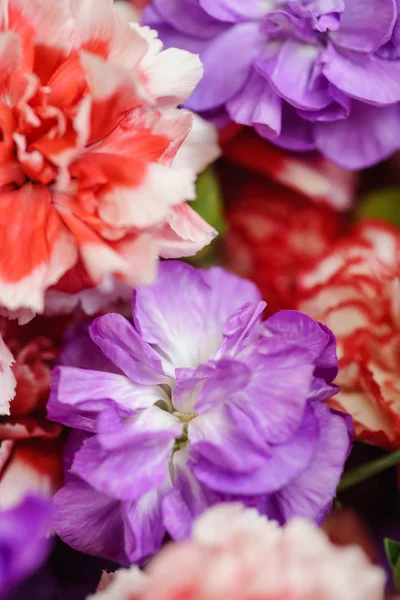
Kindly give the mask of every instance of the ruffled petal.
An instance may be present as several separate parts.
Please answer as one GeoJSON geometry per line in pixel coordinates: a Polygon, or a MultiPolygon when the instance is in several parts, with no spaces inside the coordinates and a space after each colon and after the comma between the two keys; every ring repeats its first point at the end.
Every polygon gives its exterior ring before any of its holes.
{"type": "MultiPolygon", "coordinates": [[[[256,308],[257,313],[261,298],[261,293],[254,283],[229,272],[219,267],[213,267],[202,272],[203,279],[211,288],[213,292],[209,296],[204,326],[205,330],[204,337],[209,345],[211,352],[222,339],[222,333],[228,319],[234,315],[239,309],[245,305],[251,305],[256,308]]],[[[224,332],[227,335],[232,332],[228,325],[224,332]]],[[[240,324],[236,319],[236,325],[240,324]]],[[[248,325],[244,321],[243,325],[248,325]]],[[[208,353],[204,351],[205,356],[208,353]]]]}
{"type": "Polygon", "coordinates": [[[323,403],[314,405],[313,409],[318,419],[320,430],[317,449],[313,459],[306,471],[277,494],[278,500],[285,521],[296,515],[304,516],[321,523],[330,509],[343,469],[344,464],[351,449],[352,437],[351,419],[339,413],[335,414],[323,403]]]}
{"type": "Polygon", "coordinates": [[[205,75],[185,105],[197,112],[206,111],[220,106],[234,97],[241,89],[247,80],[252,62],[258,55],[264,42],[263,35],[257,22],[251,23],[242,23],[229,28],[210,42],[201,54],[201,58],[204,65],[205,75]],[[214,67],[216,63],[225,65],[222,70],[216,71],[214,67]],[[235,60],[225,60],[230,56],[235,56],[235,60]],[[240,46],[240,53],[236,51],[240,46]]]}
{"type": "Polygon", "coordinates": [[[315,149],[315,144],[313,128],[311,123],[301,118],[296,109],[286,102],[282,103],[282,125],[281,130],[278,136],[267,127],[260,125],[255,126],[257,133],[266,139],[273,141],[273,143],[287,150],[295,152],[311,151],[315,149]]]}
{"type": "Polygon", "coordinates": [[[272,334],[281,336],[290,343],[304,347],[310,354],[310,360],[315,366],[314,377],[308,397],[309,399],[320,400],[328,399],[338,391],[337,386],[331,384],[338,374],[338,361],[336,353],[336,340],[332,332],[326,327],[318,323],[306,315],[295,311],[280,311],[265,321],[265,330],[272,334]]]}
{"type": "Polygon", "coordinates": [[[400,66],[399,61],[384,60],[374,55],[355,53],[340,53],[331,43],[324,52],[321,58],[323,65],[322,70],[327,79],[340,90],[351,97],[377,106],[387,106],[400,101],[400,66]]]}
{"type": "Polygon", "coordinates": [[[161,504],[162,495],[155,489],[142,496],[138,501],[122,502],[122,511],[124,526],[124,543],[125,551],[130,563],[143,563],[148,558],[156,553],[159,549],[166,532],[162,517],[161,504]]]}
{"type": "Polygon", "coordinates": [[[3,216],[0,225],[0,282],[1,286],[0,303],[8,309],[28,308],[41,313],[44,308],[44,292],[47,287],[57,282],[60,277],[75,264],[77,257],[76,245],[71,235],[64,226],[52,204],[49,190],[43,186],[26,184],[18,190],[0,194],[0,209],[3,216]],[[16,244],[25,251],[16,251],[16,244]]]}
{"type": "Polygon", "coordinates": [[[306,110],[319,110],[329,105],[331,101],[328,88],[328,82],[320,72],[316,72],[316,66],[320,52],[320,47],[291,39],[287,39],[282,45],[274,46],[270,56],[267,48],[267,55],[258,59],[255,64],[258,71],[267,77],[274,90],[283,98],[296,108],[306,110]]]}
{"type": "Polygon", "coordinates": [[[226,359],[222,359],[218,361],[210,361],[200,365],[195,369],[176,369],[176,384],[173,390],[173,405],[180,412],[190,415],[193,411],[199,414],[203,414],[222,403],[228,396],[247,385],[252,371],[246,365],[238,361],[226,359]]]}
{"type": "Polygon", "coordinates": [[[182,104],[190,95],[203,76],[203,66],[198,55],[179,48],[171,47],[161,52],[162,46],[155,31],[136,25],[131,25],[139,34],[145,38],[148,44],[148,52],[140,64],[145,90],[152,98],[158,100],[163,99],[163,105],[173,105],[182,104]]]}
{"type": "Polygon", "coordinates": [[[157,281],[153,286],[140,288],[135,291],[133,302],[133,315],[136,327],[145,341],[158,347],[175,367],[196,367],[201,361],[199,355],[199,341],[202,337],[210,290],[199,272],[189,265],[179,262],[169,261],[161,264],[157,281]]]}
{"type": "Polygon", "coordinates": [[[136,385],[125,376],[117,374],[64,366],[53,369],[51,391],[49,400],[47,404],[47,414],[48,418],[68,426],[89,431],[94,431],[97,417],[101,412],[113,406],[120,410],[124,414],[132,414],[141,409],[151,406],[156,402],[165,398],[165,392],[158,386],[148,386],[136,385]]]}
{"type": "MultiPolygon", "coordinates": [[[[103,352],[110,361],[117,366],[133,381],[139,384],[148,385],[166,382],[166,376],[162,359],[123,316],[116,313],[110,313],[97,318],[90,327],[89,331],[91,339],[103,352]]],[[[136,294],[136,301],[140,290],[136,294]]]]}
{"type": "Polygon", "coordinates": [[[174,540],[183,540],[188,538],[192,530],[193,521],[210,506],[220,500],[217,494],[203,486],[193,475],[187,465],[187,450],[183,449],[176,452],[173,457],[173,485],[163,498],[162,503],[163,520],[167,531],[174,540]]]}
{"type": "Polygon", "coordinates": [[[247,81],[241,90],[232,99],[227,102],[226,107],[231,119],[236,123],[252,127],[258,125],[271,130],[271,136],[280,134],[281,128],[281,119],[282,101],[280,97],[272,88],[268,81],[263,77],[253,68],[247,81]]]}
{"type": "Polygon", "coordinates": [[[262,315],[266,307],[266,303],[262,301],[258,303],[247,303],[241,307],[232,315],[228,318],[223,328],[223,340],[216,350],[213,354],[213,358],[218,358],[225,355],[232,356],[236,356],[240,351],[258,338],[258,327],[260,323],[262,315]]]}
{"type": "Polygon", "coordinates": [[[119,502],[102,494],[77,477],[71,475],[66,485],[57,492],[53,499],[52,528],[63,541],[76,550],[90,555],[99,556],[126,566],[131,563],[120,542],[124,537],[124,523],[119,502]]]}
{"type": "Polygon", "coordinates": [[[176,417],[155,406],[139,412],[123,424],[114,409],[99,414],[97,426],[97,434],[84,441],[73,460],[72,470],[95,489],[114,498],[138,501],[150,490],[160,487],[168,476],[168,462],[172,454],[175,438],[179,438],[183,426],[176,417]]]}
{"type": "MultiPolygon", "coordinates": [[[[134,227],[140,229],[164,224],[172,207],[186,200],[195,199],[195,190],[194,185],[195,173],[189,168],[175,169],[163,164],[114,154],[110,152],[90,152],[81,157],[74,167],[73,172],[79,179],[82,186],[88,186],[102,185],[102,190],[98,193],[99,205],[99,213],[104,223],[117,228],[127,228],[134,227]],[[104,181],[109,182],[105,186],[104,181]]],[[[146,138],[142,143],[147,143],[147,152],[153,152],[152,143],[156,144],[156,150],[159,151],[159,139],[150,140],[146,138]]],[[[137,146],[140,141],[138,137],[132,143],[137,146]]],[[[163,136],[163,151],[167,147],[163,136]]],[[[178,140],[183,141],[184,136],[178,140]]]]}
{"type": "Polygon", "coordinates": [[[206,414],[196,417],[189,425],[189,455],[192,466],[204,459],[210,463],[215,464],[218,469],[225,469],[231,473],[237,473],[239,476],[259,469],[268,462],[272,454],[267,444],[257,430],[249,417],[241,411],[233,406],[224,404],[215,408],[206,414]],[[236,451],[240,447],[240,452],[236,451]]]}
{"type": "Polygon", "coordinates": [[[339,211],[346,210],[352,205],[355,176],[351,173],[340,169],[335,165],[322,157],[296,156],[283,152],[261,138],[254,132],[248,129],[242,129],[238,135],[223,145],[224,156],[233,162],[262,175],[273,179],[292,189],[297,191],[317,202],[327,203],[339,211]]]}
{"type": "Polygon", "coordinates": [[[217,492],[239,496],[247,496],[271,493],[283,487],[307,469],[313,458],[319,439],[319,427],[317,419],[312,409],[308,407],[304,414],[303,420],[296,434],[286,443],[271,448],[271,455],[259,469],[253,470],[241,474],[220,467],[212,462],[212,458],[201,457],[189,458],[188,465],[199,481],[217,492]]]}
{"type": "Polygon", "coordinates": [[[307,349],[300,346],[291,345],[275,336],[260,341],[256,347],[243,352],[238,356],[238,360],[242,360],[251,371],[250,381],[246,387],[238,387],[232,400],[238,408],[250,417],[260,435],[271,444],[287,442],[299,427],[302,420],[312,385],[314,366],[312,358],[307,349]]]}
{"type": "Polygon", "coordinates": [[[167,219],[167,223],[160,229],[156,230],[152,236],[159,255],[163,258],[178,258],[186,256],[192,256],[202,249],[210,244],[218,232],[185,202],[174,207],[167,219]]]}
{"type": "Polygon", "coordinates": [[[356,0],[346,0],[344,10],[341,15],[340,28],[331,34],[333,40],[339,45],[347,49],[355,50],[359,52],[371,53],[375,52],[383,45],[388,42],[391,37],[397,14],[396,0],[363,0],[363,3],[356,0]]]}
{"type": "Polygon", "coordinates": [[[224,22],[233,23],[250,20],[256,20],[262,17],[265,13],[267,9],[259,0],[248,0],[244,6],[242,0],[199,0],[199,3],[207,13],[216,19],[224,22]]]}
{"type": "MultiPolygon", "coordinates": [[[[394,105],[386,107],[376,107],[359,102],[353,101],[351,113],[348,119],[327,123],[313,123],[313,130],[317,148],[329,159],[343,168],[355,170],[367,168],[383,160],[400,148],[400,109],[398,105],[394,105]]],[[[381,82],[377,82],[378,86],[382,87],[381,82]]]]}
{"type": "MultiPolygon", "coordinates": [[[[225,28],[224,26],[215,19],[211,17],[207,13],[197,2],[191,4],[190,10],[187,9],[186,0],[154,0],[154,8],[159,15],[180,32],[187,35],[202,39],[209,39],[225,28]]],[[[145,23],[147,14],[145,10],[145,23]]]]}
{"type": "Polygon", "coordinates": [[[190,131],[188,135],[175,156],[172,164],[176,168],[184,168],[188,167],[197,173],[201,172],[210,164],[217,160],[221,154],[221,150],[218,144],[218,136],[216,128],[210,123],[195,114],[194,114],[190,131]]]}

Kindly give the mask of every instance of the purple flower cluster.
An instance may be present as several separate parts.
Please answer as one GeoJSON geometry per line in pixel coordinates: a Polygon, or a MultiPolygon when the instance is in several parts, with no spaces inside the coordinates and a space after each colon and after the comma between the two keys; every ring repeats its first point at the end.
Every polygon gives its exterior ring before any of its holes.
{"type": "Polygon", "coordinates": [[[39,568],[46,558],[50,547],[50,542],[46,536],[50,518],[50,501],[37,496],[28,496],[17,505],[7,510],[0,511],[0,595],[1,599],[12,588],[31,575],[39,568]]]}
{"type": "Polygon", "coordinates": [[[133,292],[133,324],[117,313],[97,317],[87,332],[79,332],[65,349],[61,365],[54,371],[48,417],[73,428],[66,451],[66,482],[54,499],[55,515],[53,525],[59,536],[74,548],[124,564],[141,561],[158,550],[166,533],[178,540],[189,536],[194,519],[211,505],[236,499],[283,523],[295,514],[307,516],[320,523],[329,509],[351,444],[351,429],[345,416],[330,410],[323,401],[338,391],[332,383],[338,371],[334,335],[324,326],[296,311],[283,311],[262,322],[264,304],[255,285],[217,268],[201,272],[183,263],[171,261],[162,263],[156,284],[133,292]]]}
{"type": "Polygon", "coordinates": [[[153,0],[144,15],[144,22],[157,29],[166,47],[173,46],[199,52],[206,73],[187,103],[188,107],[219,123],[229,120],[255,128],[260,135],[284,148],[295,151],[317,150],[344,168],[359,169],[376,163],[400,148],[400,0],[153,0]]]}

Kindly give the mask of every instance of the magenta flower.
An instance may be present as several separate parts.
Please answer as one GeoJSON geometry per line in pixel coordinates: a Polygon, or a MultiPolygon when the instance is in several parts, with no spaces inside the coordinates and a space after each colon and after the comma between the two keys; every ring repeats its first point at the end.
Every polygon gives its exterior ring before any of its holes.
{"type": "Polygon", "coordinates": [[[228,120],[254,127],[260,135],[282,147],[295,151],[318,150],[328,158],[344,168],[359,169],[376,163],[400,148],[400,37],[399,0],[270,0],[154,0],[144,12],[144,22],[157,29],[164,44],[199,52],[206,73],[187,103],[188,107],[220,122],[228,120]]]}
{"type": "Polygon", "coordinates": [[[76,549],[126,564],[141,561],[158,550],[166,533],[178,540],[188,537],[194,519],[210,505],[237,499],[282,522],[298,513],[320,522],[329,510],[350,446],[351,434],[346,416],[332,412],[323,401],[338,391],[332,382],[338,372],[334,335],[325,327],[299,312],[281,311],[263,323],[260,319],[265,306],[255,285],[217,268],[201,272],[181,262],[163,262],[155,285],[136,290],[133,300],[133,325],[117,313],[98,317],[89,328],[90,338],[81,332],[64,350],[63,365],[54,370],[48,417],[73,428],[66,452],[66,483],[54,498],[55,518],[52,526],[61,538],[76,549]]]}

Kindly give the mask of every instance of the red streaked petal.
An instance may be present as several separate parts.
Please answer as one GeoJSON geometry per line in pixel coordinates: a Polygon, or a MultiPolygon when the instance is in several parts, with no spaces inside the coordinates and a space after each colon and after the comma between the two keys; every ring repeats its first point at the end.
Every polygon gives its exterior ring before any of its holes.
{"type": "Polygon", "coordinates": [[[9,460],[0,477],[0,504],[3,509],[18,502],[21,498],[30,493],[37,493],[52,496],[62,484],[63,467],[62,454],[62,440],[27,440],[15,444],[14,448],[9,460]]]}
{"type": "Polygon", "coordinates": [[[12,192],[0,194],[0,303],[8,309],[29,308],[41,312],[44,306],[43,294],[45,289],[57,281],[76,261],[77,253],[74,241],[64,226],[52,204],[49,189],[43,186],[26,184],[18,190],[12,192]]]}
{"type": "Polygon", "coordinates": [[[199,216],[189,205],[183,203],[174,207],[170,214],[167,224],[154,234],[154,240],[158,247],[160,256],[164,258],[178,258],[184,256],[192,256],[209,244],[217,235],[217,231],[199,216]]]}
{"type": "Polygon", "coordinates": [[[248,129],[241,129],[237,135],[222,142],[223,151],[225,156],[236,163],[275,180],[290,188],[295,190],[318,202],[324,202],[338,210],[346,210],[353,204],[353,193],[356,180],[355,174],[341,169],[323,158],[313,160],[287,153],[270,144],[248,129]]]}
{"type": "Polygon", "coordinates": [[[81,51],[80,58],[93,100],[91,116],[91,134],[88,143],[98,142],[112,131],[122,118],[125,112],[142,104],[144,97],[144,92],[137,73],[133,70],[123,69],[107,62],[94,55],[81,51]]]}

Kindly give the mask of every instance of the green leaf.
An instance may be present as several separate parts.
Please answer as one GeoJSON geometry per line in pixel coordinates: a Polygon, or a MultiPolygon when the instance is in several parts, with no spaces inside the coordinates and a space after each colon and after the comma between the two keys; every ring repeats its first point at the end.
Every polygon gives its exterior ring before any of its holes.
{"type": "Polygon", "coordinates": [[[400,187],[396,186],[386,188],[374,191],[368,194],[360,203],[356,211],[356,219],[359,220],[369,218],[374,218],[386,221],[395,226],[400,228],[400,187]]]}
{"type": "Polygon", "coordinates": [[[213,167],[209,167],[202,173],[199,176],[196,183],[196,199],[189,204],[193,209],[220,233],[224,233],[226,229],[226,224],[223,213],[223,204],[222,195],[219,182],[213,167]]]}
{"type": "Polygon", "coordinates": [[[333,508],[337,510],[341,510],[343,509],[343,505],[341,501],[336,498],[334,498],[333,503],[333,508]]]}
{"type": "Polygon", "coordinates": [[[222,194],[219,182],[213,167],[209,167],[202,173],[199,176],[196,183],[196,199],[190,205],[201,217],[217,230],[220,235],[194,256],[186,259],[189,263],[199,267],[207,267],[221,263],[220,250],[221,249],[220,242],[221,237],[225,232],[227,227],[224,215],[222,194]]]}
{"type": "Polygon", "coordinates": [[[384,545],[387,557],[390,564],[392,568],[393,575],[393,579],[395,587],[398,592],[400,591],[400,543],[394,540],[386,538],[384,541],[384,545]]]}
{"type": "Polygon", "coordinates": [[[384,539],[384,544],[386,555],[391,566],[393,570],[395,570],[399,561],[400,553],[400,543],[394,540],[387,538],[384,539]]]}

